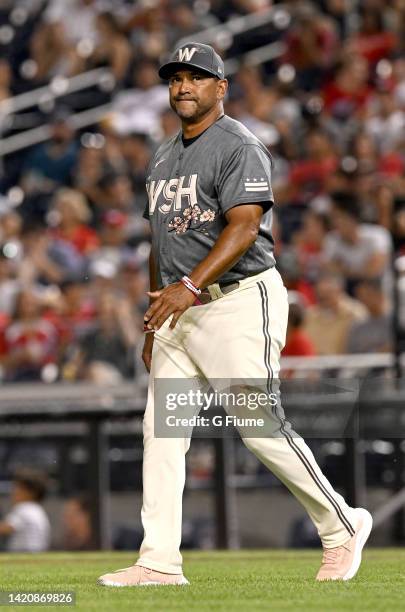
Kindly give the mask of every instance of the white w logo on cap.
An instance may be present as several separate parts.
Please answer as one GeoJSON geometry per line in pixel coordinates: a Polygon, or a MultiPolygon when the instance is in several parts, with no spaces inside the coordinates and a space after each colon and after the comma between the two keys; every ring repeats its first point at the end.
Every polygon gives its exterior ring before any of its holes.
{"type": "Polygon", "coordinates": [[[194,54],[197,50],[195,47],[189,48],[187,47],[183,49],[179,49],[178,54],[178,60],[181,62],[185,61],[189,62],[192,58],[194,54]]]}

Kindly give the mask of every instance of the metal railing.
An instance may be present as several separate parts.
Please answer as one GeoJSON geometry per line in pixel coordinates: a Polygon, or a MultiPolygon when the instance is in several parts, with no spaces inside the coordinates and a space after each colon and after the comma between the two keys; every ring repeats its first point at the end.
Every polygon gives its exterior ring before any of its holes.
{"type": "MultiPolygon", "coordinates": [[[[283,370],[292,369],[298,371],[314,371],[348,369],[360,370],[370,368],[394,368],[397,359],[393,353],[362,353],[360,354],[351,354],[312,356],[306,357],[285,357],[281,359],[281,366],[283,370]]],[[[401,367],[405,367],[405,353],[400,356],[401,367]]]]}
{"type": "MultiPolygon", "coordinates": [[[[277,16],[283,14],[284,24],[283,28],[287,26],[291,19],[288,10],[284,5],[280,4],[259,12],[233,18],[227,22],[212,26],[192,35],[193,41],[198,42],[216,44],[221,47],[233,37],[270,23],[277,21],[277,16]]],[[[236,58],[230,58],[225,61],[225,72],[228,76],[234,74],[242,63],[249,65],[257,65],[264,62],[270,61],[279,57],[286,51],[286,45],[281,41],[276,41],[247,52],[236,58]]],[[[184,37],[177,42],[179,46],[188,41],[190,37],[184,37]]]]}
{"type": "MultiPolygon", "coordinates": [[[[209,44],[210,43],[218,43],[218,38],[222,38],[228,34],[232,36],[249,31],[272,22],[277,14],[283,11],[288,19],[288,12],[285,6],[281,4],[269,8],[265,10],[234,18],[224,23],[212,26],[192,35],[193,41],[209,44]]],[[[190,37],[184,37],[177,42],[179,46],[190,40],[190,37]]]]}
{"type": "MultiPolygon", "coordinates": [[[[28,130],[1,140],[0,141],[0,157],[1,157],[47,140],[51,137],[51,126],[48,124],[42,126],[28,130]]],[[[69,119],[72,125],[76,130],[96,123],[101,120],[112,110],[112,104],[106,104],[101,106],[74,114],[69,119]]]]}
{"type": "Polygon", "coordinates": [[[286,44],[280,41],[278,42],[274,42],[255,49],[235,58],[231,58],[225,61],[225,72],[227,76],[235,74],[242,63],[243,65],[254,66],[279,58],[286,50],[286,44]]]}
{"type": "Polygon", "coordinates": [[[45,102],[80,91],[98,84],[111,82],[113,76],[110,70],[105,68],[98,68],[69,78],[58,76],[54,77],[48,85],[6,99],[0,102],[0,116],[9,115],[45,102]]]}

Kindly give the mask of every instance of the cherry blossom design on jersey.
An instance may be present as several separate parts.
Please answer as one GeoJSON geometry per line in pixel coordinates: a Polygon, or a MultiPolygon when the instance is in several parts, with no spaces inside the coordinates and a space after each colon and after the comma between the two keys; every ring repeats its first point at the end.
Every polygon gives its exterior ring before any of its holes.
{"type": "Polygon", "coordinates": [[[169,230],[174,230],[176,234],[182,234],[191,229],[196,229],[201,223],[213,222],[216,216],[216,211],[209,209],[202,211],[198,205],[194,205],[186,208],[182,211],[182,216],[175,216],[168,225],[169,230]]]}

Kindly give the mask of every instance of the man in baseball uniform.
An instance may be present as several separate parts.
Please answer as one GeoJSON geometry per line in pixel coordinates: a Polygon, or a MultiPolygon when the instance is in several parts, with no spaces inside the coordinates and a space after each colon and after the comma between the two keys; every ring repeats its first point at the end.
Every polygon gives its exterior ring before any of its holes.
{"type": "MultiPolygon", "coordinates": [[[[190,436],[160,437],[154,435],[155,415],[166,409],[156,399],[155,383],[159,380],[180,379],[213,381],[219,379],[266,379],[269,393],[280,371],[280,354],[285,342],[288,309],[287,292],[275,267],[271,229],[273,198],[271,183],[271,158],[265,146],[243,125],[224,114],[223,103],[227,90],[223,61],[211,46],[191,42],[176,49],[170,60],[160,68],[159,75],[168,81],[171,107],[181,120],[183,130],[159,147],[151,163],[147,186],[149,205],[146,215],[151,222],[150,290],[151,304],[145,315],[146,337],[143,357],[151,376],[144,422],[143,502],[142,519],[145,533],[138,560],[134,566],[102,576],[98,581],[105,586],[188,584],[182,572],[181,541],[182,497],[185,480],[185,456],[190,444],[190,436]]],[[[290,490],[306,509],[317,529],[325,550],[317,580],[348,580],[356,574],[361,561],[361,552],[371,530],[372,516],[364,509],[349,507],[324,476],[304,440],[293,432],[279,405],[267,413],[278,435],[244,438],[244,443],[290,490]]]]}

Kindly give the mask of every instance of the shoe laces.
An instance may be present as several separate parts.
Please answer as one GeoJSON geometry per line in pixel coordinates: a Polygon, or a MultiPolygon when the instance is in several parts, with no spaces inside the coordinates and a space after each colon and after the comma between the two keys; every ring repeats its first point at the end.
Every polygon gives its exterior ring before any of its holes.
{"type": "Polygon", "coordinates": [[[338,558],[343,551],[345,549],[350,551],[349,543],[345,545],[341,545],[341,546],[329,549],[324,549],[323,554],[322,563],[325,564],[334,564],[337,562],[338,558]]]}
{"type": "Polygon", "coordinates": [[[335,548],[331,549],[324,549],[322,561],[322,564],[334,564],[336,561],[338,557],[338,550],[335,548]]]}

